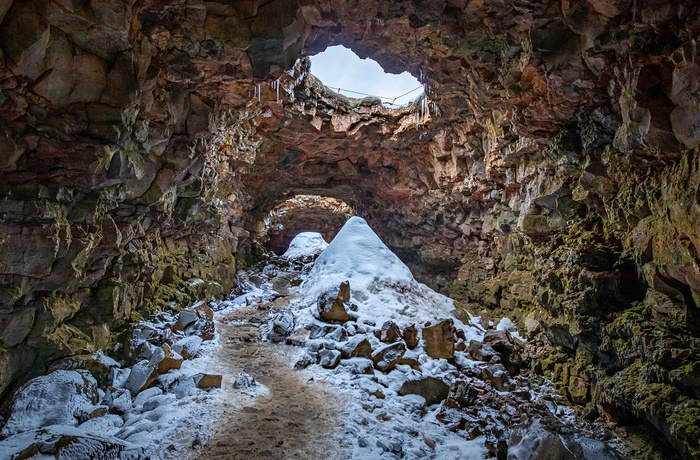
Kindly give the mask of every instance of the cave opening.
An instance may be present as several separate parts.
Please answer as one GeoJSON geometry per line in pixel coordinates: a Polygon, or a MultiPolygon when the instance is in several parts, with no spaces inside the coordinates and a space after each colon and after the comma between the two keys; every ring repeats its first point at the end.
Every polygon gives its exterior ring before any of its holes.
{"type": "Polygon", "coordinates": [[[256,241],[267,250],[280,255],[286,251],[294,237],[303,232],[316,232],[322,235],[326,242],[330,242],[348,219],[356,214],[355,210],[349,205],[343,201],[335,198],[317,195],[298,194],[273,207],[264,219],[257,224],[256,241]]]}
{"type": "Polygon", "coordinates": [[[406,70],[399,74],[387,73],[377,62],[370,58],[362,59],[350,49],[343,46],[329,46],[325,51],[311,57],[311,73],[315,76],[328,88],[347,97],[355,99],[370,98],[379,98],[383,104],[389,107],[401,107],[406,106],[414,102],[423,95],[424,85],[406,70]]]}

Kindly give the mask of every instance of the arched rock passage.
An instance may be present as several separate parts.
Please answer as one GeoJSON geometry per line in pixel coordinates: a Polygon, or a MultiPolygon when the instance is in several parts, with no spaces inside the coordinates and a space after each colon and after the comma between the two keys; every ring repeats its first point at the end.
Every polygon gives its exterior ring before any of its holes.
{"type": "Polygon", "coordinates": [[[331,241],[347,220],[355,214],[354,210],[348,205],[340,200],[314,195],[297,195],[274,207],[263,221],[259,222],[255,238],[258,243],[263,245],[267,250],[280,254],[286,251],[294,237],[302,232],[319,232],[327,242],[331,241]]]}

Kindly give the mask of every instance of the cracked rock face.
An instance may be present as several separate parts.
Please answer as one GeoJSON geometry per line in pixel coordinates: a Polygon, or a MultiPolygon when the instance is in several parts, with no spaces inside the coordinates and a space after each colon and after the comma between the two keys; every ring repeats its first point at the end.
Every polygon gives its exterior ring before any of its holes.
{"type": "MultiPolygon", "coordinates": [[[[532,332],[529,353],[539,358],[539,366],[571,400],[611,418],[632,414],[654,426],[685,459],[700,455],[698,401],[700,313],[699,158],[700,122],[696,39],[700,33],[700,11],[695,1],[516,0],[310,1],[178,2],[134,0],[128,2],[8,0],[0,2],[0,315],[0,392],[6,393],[57,359],[113,346],[120,326],[173,303],[227,294],[239,264],[254,257],[253,239],[270,212],[299,194],[339,199],[368,222],[419,277],[457,299],[460,306],[485,318],[504,312],[532,332]],[[427,84],[427,103],[391,111],[372,100],[349,100],[330,91],[308,73],[308,62],[297,58],[341,43],[393,72],[409,71],[427,84]]],[[[290,232],[306,221],[331,236],[341,225],[340,213],[318,206],[304,218],[284,220],[290,232]]],[[[269,248],[282,248],[291,236],[279,230],[268,234],[269,248]]]]}

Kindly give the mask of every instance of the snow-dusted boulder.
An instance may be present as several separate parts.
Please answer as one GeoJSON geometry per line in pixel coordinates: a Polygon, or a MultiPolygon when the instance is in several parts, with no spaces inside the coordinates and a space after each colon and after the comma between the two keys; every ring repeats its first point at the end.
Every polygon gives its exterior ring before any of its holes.
{"type": "Polygon", "coordinates": [[[23,432],[0,442],[0,458],[38,458],[75,459],[134,460],[146,457],[143,448],[134,446],[129,443],[111,436],[96,435],[77,428],[65,426],[50,426],[44,428],[23,432]]]}
{"type": "Polygon", "coordinates": [[[307,261],[321,254],[326,248],[328,244],[320,233],[312,232],[302,232],[295,237],[291,242],[288,249],[283,255],[283,257],[291,261],[307,261]]]}
{"type": "Polygon", "coordinates": [[[15,396],[10,414],[6,424],[0,432],[0,437],[7,437],[20,433],[52,425],[62,425],[70,427],[78,426],[80,418],[91,412],[98,399],[98,393],[97,382],[91,374],[84,370],[58,370],[47,375],[38,377],[29,381],[19,390],[15,396]]]}

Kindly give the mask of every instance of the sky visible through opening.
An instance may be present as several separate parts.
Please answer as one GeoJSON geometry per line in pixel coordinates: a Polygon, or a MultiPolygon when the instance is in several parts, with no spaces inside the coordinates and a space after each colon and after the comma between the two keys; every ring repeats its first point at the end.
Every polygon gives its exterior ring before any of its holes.
{"type": "Polygon", "coordinates": [[[360,59],[354,52],[342,46],[328,47],[324,52],[311,57],[311,73],[330,89],[337,91],[340,87],[340,94],[353,98],[362,98],[368,95],[381,97],[383,103],[404,106],[418,97],[424,92],[421,83],[406,71],[399,75],[385,73],[378,63],[370,59],[360,59]]]}

